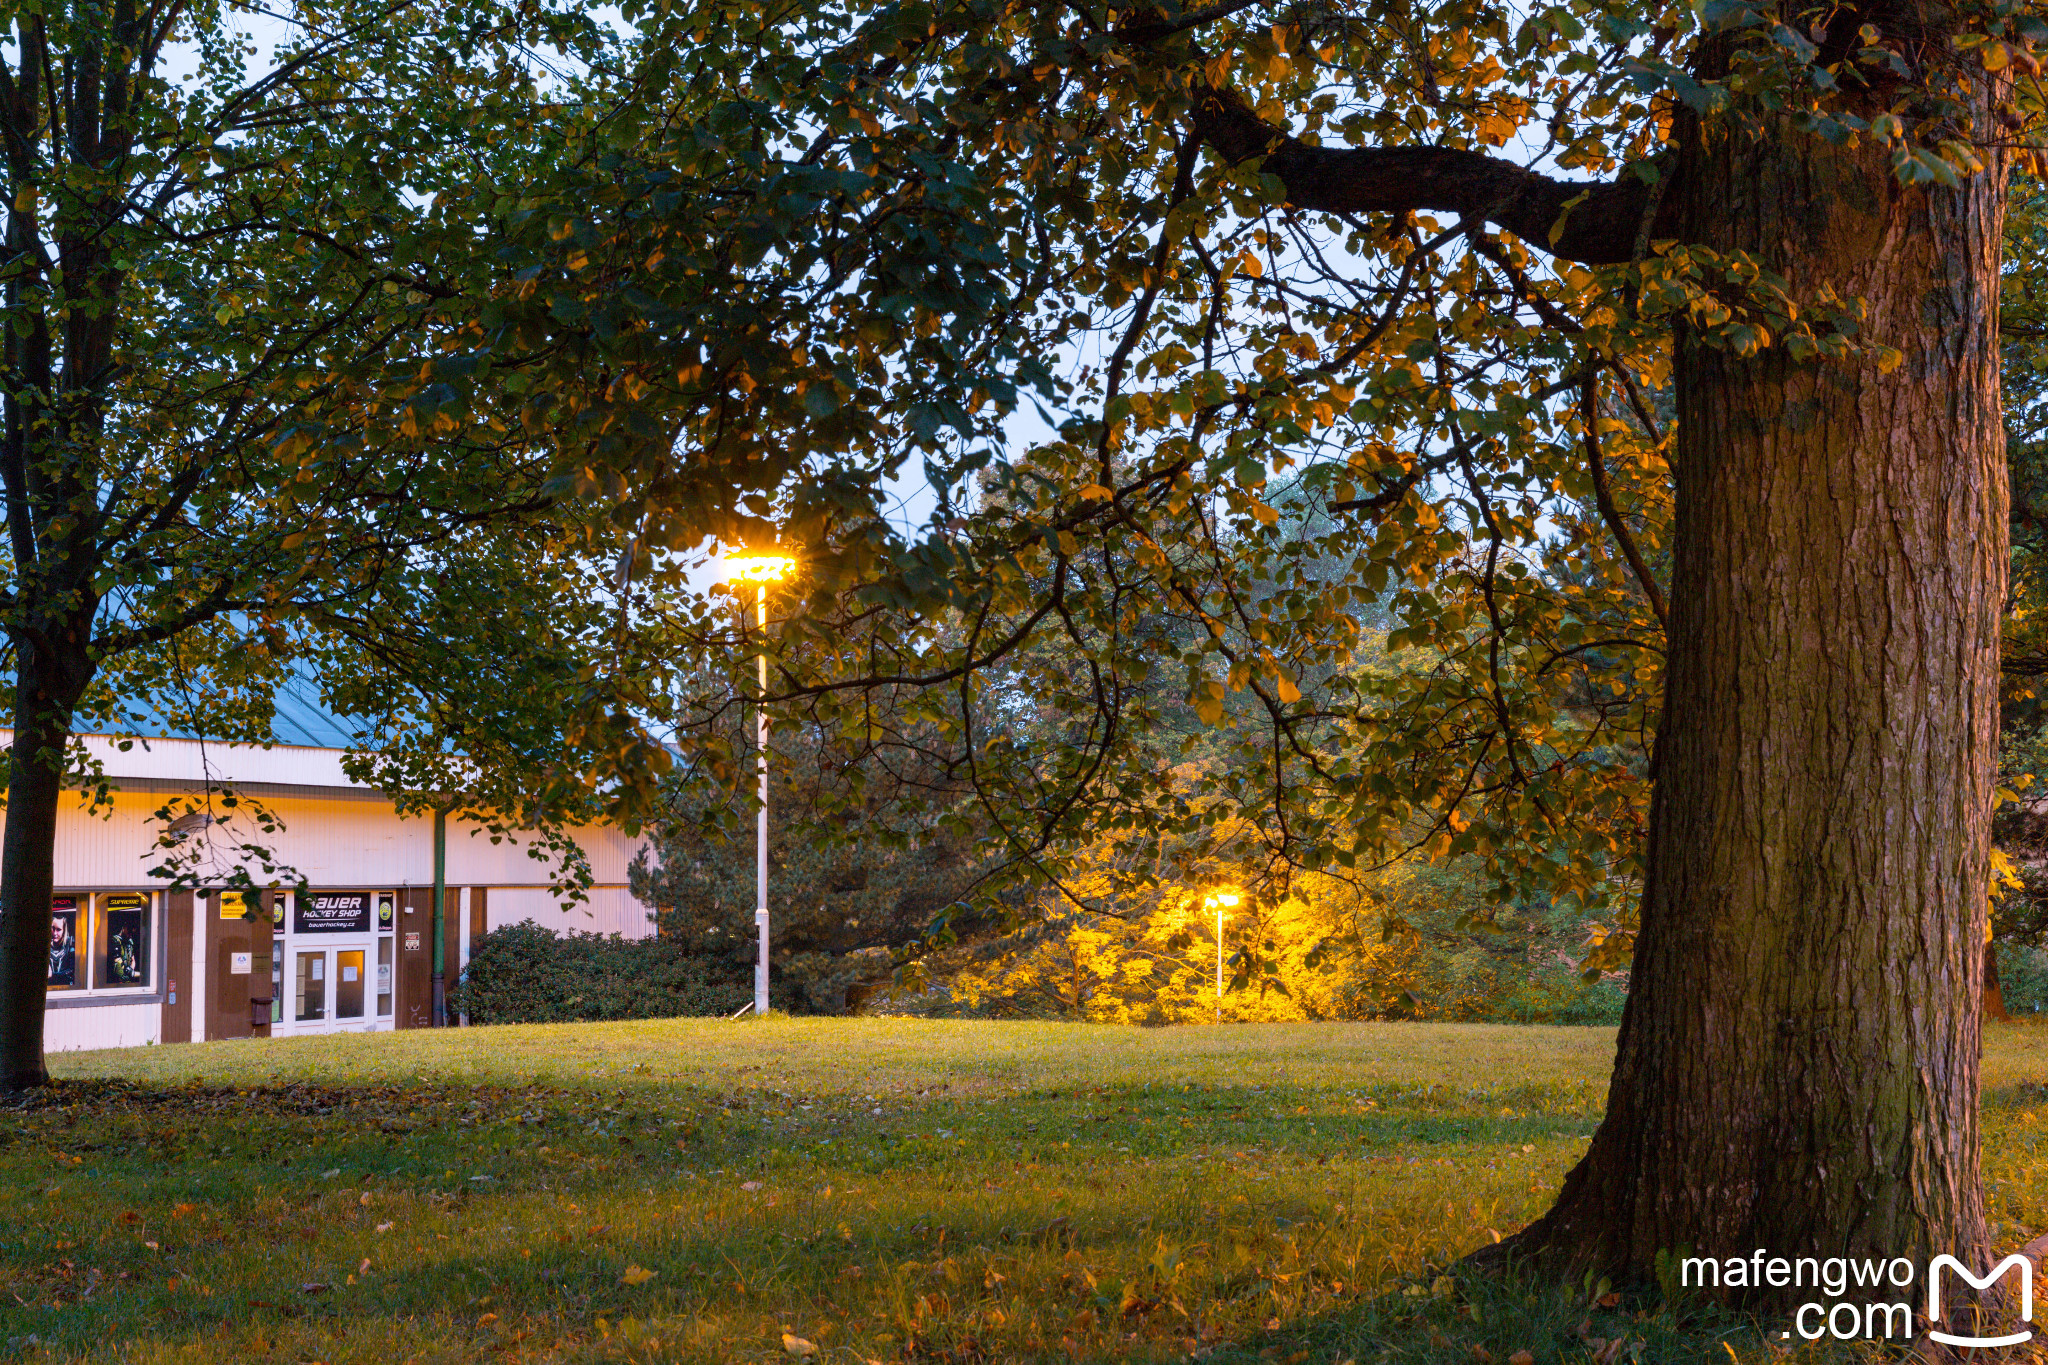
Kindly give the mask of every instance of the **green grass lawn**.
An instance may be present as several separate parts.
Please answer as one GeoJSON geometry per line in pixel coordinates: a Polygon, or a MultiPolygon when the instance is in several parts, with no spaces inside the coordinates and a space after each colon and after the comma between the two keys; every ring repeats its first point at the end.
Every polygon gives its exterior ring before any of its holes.
{"type": "MultiPolygon", "coordinates": [[[[57,1057],[61,1084],[0,1119],[0,1359],[126,1361],[791,1361],[995,1360],[1414,1361],[1587,1361],[1587,1336],[1621,1339],[1643,1361],[1757,1359],[1771,1353],[1743,1323],[1631,1301],[1588,1311],[1588,1288],[1445,1276],[1458,1256],[1540,1213],[1599,1118],[1611,1030],[1367,1024],[1165,1029],[862,1020],[769,1020],[498,1028],[153,1048],[57,1057]]],[[[2048,1223],[2048,1186],[2033,1158],[2048,1105],[2036,1028],[1994,1028],[1986,1052],[1986,1174],[2007,1241],[2048,1223]]]]}

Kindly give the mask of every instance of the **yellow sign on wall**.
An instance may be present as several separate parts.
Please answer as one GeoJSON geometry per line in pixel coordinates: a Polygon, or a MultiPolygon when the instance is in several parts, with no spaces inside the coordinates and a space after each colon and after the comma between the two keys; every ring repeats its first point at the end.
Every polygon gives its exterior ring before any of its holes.
{"type": "Polygon", "coordinates": [[[248,901],[248,893],[237,891],[222,891],[217,894],[219,917],[224,920],[239,920],[251,917],[247,913],[250,908],[248,901]]]}

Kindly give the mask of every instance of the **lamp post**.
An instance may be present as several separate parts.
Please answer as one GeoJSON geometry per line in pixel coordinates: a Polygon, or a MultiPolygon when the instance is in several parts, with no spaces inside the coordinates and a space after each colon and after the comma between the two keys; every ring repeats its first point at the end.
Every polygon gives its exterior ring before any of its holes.
{"type": "Polygon", "coordinates": [[[1240,904],[1242,898],[1237,892],[1219,891],[1207,895],[1204,900],[1205,907],[1212,909],[1216,915],[1216,967],[1215,990],[1215,1022],[1220,1025],[1221,1001],[1223,990],[1223,926],[1226,908],[1233,908],[1240,904]]]}
{"type": "MultiPolygon", "coordinates": [[[[755,916],[758,938],[754,1009],[758,1017],[769,1013],[769,966],[770,932],[768,892],[768,770],[767,751],[768,727],[764,705],[768,687],[768,664],[764,648],[758,659],[757,725],[756,729],[759,808],[757,830],[757,907],[755,916]]],[[[770,584],[784,579],[794,567],[794,560],[785,556],[745,554],[732,557],[726,562],[734,578],[757,585],[757,625],[766,633],[766,594],[770,584]]]]}

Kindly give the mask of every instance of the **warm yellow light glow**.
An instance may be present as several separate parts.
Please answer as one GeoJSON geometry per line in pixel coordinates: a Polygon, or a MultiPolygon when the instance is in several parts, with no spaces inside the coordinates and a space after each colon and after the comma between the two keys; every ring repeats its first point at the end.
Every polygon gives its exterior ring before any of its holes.
{"type": "Polygon", "coordinates": [[[1217,892],[1206,896],[1204,902],[1205,906],[1212,909],[1225,908],[1233,908],[1239,905],[1242,897],[1236,892],[1217,892]]]}
{"type": "Polygon", "coordinates": [[[728,571],[735,580],[753,582],[775,582],[787,577],[795,567],[795,559],[784,556],[747,554],[730,557],[725,562],[728,571]]]}

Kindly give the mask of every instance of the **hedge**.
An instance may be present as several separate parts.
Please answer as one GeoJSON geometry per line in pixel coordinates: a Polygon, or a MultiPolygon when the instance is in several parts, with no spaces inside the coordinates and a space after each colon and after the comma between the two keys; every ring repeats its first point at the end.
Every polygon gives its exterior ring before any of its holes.
{"type": "Polygon", "coordinates": [[[472,1024],[569,1022],[733,1014],[752,999],[751,984],[717,972],[718,964],[682,953],[660,938],[628,940],[616,934],[578,933],[556,934],[529,921],[491,931],[473,942],[469,969],[451,994],[450,1011],[466,1013],[472,1024]]]}

